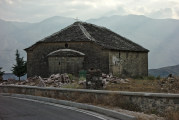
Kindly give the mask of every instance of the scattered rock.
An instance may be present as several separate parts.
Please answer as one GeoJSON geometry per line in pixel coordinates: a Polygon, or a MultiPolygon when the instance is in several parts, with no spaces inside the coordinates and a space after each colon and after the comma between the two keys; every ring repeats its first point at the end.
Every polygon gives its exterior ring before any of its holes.
{"type": "Polygon", "coordinates": [[[128,79],[124,79],[112,76],[111,74],[107,75],[106,74],[102,74],[102,80],[105,81],[105,84],[110,83],[120,84],[123,83],[124,84],[129,82],[129,80],[128,79]]]}
{"type": "Polygon", "coordinates": [[[72,82],[69,77],[68,74],[64,73],[65,74],[54,74],[52,75],[48,78],[41,78],[39,75],[39,77],[37,76],[33,77],[29,77],[27,80],[19,81],[13,79],[9,79],[0,83],[0,85],[24,85],[33,86],[44,87],[48,86],[46,87],[62,87],[64,85],[68,84],[72,82]]]}
{"type": "Polygon", "coordinates": [[[161,79],[158,81],[158,83],[160,87],[160,89],[166,92],[171,92],[175,93],[179,91],[179,78],[175,77],[171,75],[170,74],[167,78],[161,79]]]}
{"type": "Polygon", "coordinates": [[[87,73],[86,82],[86,88],[91,89],[89,88],[94,89],[99,89],[103,87],[103,88],[107,86],[106,85],[109,83],[116,84],[125,84],[129,82],[129,80],[128,79],[124,79],[116,77],[111,74],[109,74],[101,73],[101,71],[97,69],[89,69],[87,73]]]}
{"type": "Polygon", "coordinates": [[[39,82],[37,86],[40,87],[46,87],[46,84],[45,84],[43,79],[39,76],[39,82]]]}
{"type": "Polygon", "coordinates": [[[81,80],[77,83],[80,85],[85,85],[86,84],[86,80],[81,80]]]}

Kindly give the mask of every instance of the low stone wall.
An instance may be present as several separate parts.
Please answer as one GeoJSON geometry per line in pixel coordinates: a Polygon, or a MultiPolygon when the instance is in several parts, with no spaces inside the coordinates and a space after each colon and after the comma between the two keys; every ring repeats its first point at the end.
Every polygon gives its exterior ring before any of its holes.
{"type": "Polygon", "coordinates": [[[90,103],[94,103],[100,104],[100,102],[103,104],[117,106],[121,107],[125,109],[141,111],[145,112],[156,113],[160,113],[160,114],[173,110],[179,110],[179,94],[156,93],[133,92],[116,91],[96,90],[76,89],[53,88],[45,87],[24,86],[13,86],[7,85],[9,86],[0,86],[0,93],[10,93],[23,94],[30,95],[47,97],[59,99],[69,100],[73,101],[90,103]]]}

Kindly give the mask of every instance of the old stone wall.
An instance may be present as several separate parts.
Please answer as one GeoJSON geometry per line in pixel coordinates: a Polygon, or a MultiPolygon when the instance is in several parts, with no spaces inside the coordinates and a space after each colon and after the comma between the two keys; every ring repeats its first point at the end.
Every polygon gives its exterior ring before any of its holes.
{"type": "Polygon", "coordinates": [[[109,56],[109,65],[110,73],[111,71],[114,75],[117,74],[118,74],[122,76],[147,76],[148,74],[148,53],[146,52],[134,52],[122,51],[116,52],[118,51],[110,51],[109,56]]]}
{"type": "Polygon", "coordinates": [[[106,105],[113,103],[111,102],[116,102],[112,104],[114,105],[125,109],[134,110],[152,113],[152,112],[164,114],[165,112],[179,109],[179,94],[158,93],[152,93],[136,92],[132,92],[112,91],[95,90],[77,89],[73,89],[53,88],[48,88],[29,86],[0,86],[0,93],[9,93],[22,94],[38,96],[48,97],[75,101],[84,100],[80,102],[91,102],[95,101],[95,103],[100,103],[104,104],[104,102],[108,104],[106,105]]]}
{"type": "MultiPolygon", "coordinates": [[[[88,70],[89,68],[93,68],[100,69],[105,73],[109,73],[109,63],[108,59],[109,57],[108,50],[102,50],[101,47],[94,44],[90,42],[67,42],[68,46],[68,48],[65,47],[65,42],[56,43],[40,43],[34,47],[33,51],[27,51],[27,76],[30,77],[37,75],[40,76],[44,77],[48,77],[51,73],[49,73],[49,67],[48,69],[49,64],[48,63],[48,59],[47,55],[51,52],[61,49],[72,49],[78,51],[79,51],[85,54],[84,58],[83,69],[88,70]]],[[[78,71],[77,72],[78,74],[78,71]]]]}

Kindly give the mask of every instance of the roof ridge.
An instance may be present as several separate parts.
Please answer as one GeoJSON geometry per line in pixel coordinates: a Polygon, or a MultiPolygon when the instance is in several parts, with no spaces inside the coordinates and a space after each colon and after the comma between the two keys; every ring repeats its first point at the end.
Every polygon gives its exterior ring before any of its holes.
{"type": "Polygon", "coordinates": [[[83,33],[88,39],[92,41],[96,41],[89,33],[85,28],[82,24],[81,26],[81,23],[78,23],[78,25],[83,33]]]}

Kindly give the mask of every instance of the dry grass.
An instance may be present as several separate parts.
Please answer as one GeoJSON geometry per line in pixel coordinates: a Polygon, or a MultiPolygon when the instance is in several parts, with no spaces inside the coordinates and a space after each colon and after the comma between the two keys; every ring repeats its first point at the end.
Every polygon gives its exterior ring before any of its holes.
{"type": "Polygon", "coordinates": [[[129,82],[128,83],[118,84],[108,84],[105,89],[108,90],[122,91],[126,91],[139,92],[163,92],[160,89],[159,85],[158,84],[158,80],[149,80],[133,79],[129,78],[129,82]]]}
{"type": "Polygon", "coordinates": [[[179,77],[174,77],[174,81],[173,82],[169,80],[166,78],[162,78],[158,79],[154,77],[144,77],[141,79],[135,79],[129,78],[128,80],[130,81],[127,83],[115,84],[111,83],[106,86],[105,90],[122,91],[140,92],[153,92],[162,93],[160,92],[165,93],[179,93],[179,77]]]}
{"type": "Polygon", "coordinates": [[[169,120],[179,120],[179,110],[177,110],[175,111],[167,112],[166,115],[166,119],[169,120]]]}
{"type": "Polygon", "coordinates": [[[83,93],[76,92],[72,93],[69,93],[72,95],[68,96],[68,94],[64,94],[64,96],[59,98],[60,99],[68,100],[81,103],[85,103],[94,105],[109,109],[121,112],[135,116],[139,119],[137,120],[165,120],[163,119],[158,119],[161,118],[156,115],[149,115],[142,113],[141,112],[141,111],[137,105],[133,104],[127,99],[124,96],[115,94],[106,94],[106,96],[98,94],[98,95],[90,93],[83,93]],[[133,112],[135,111],[140,111],[138,112],[133,112]],[[66,97],[67,96],[69,97],[66,97]]]}
{"type": "MultiPolygon", "coordinates": [[[[96,105],[112,107],[118,107],[124,109],[135,111],[141,111],[140,109],[137,105],[133,104],[127,99],[121,95],[117,94],[107,94],[106,96],[98,94],[98,95],[90,93],[85,93],[73,92],[75,93],[70,93],[70,95],[67,99],[67,97],[60,97],[60,99],[64,99],[73,101],[81,103],[86,103],[96,105]]],[[[67,96],[69,95],[65,95],[63,96],[67,96]]]]}
{"type": "Polygon", "coordinates": [[[82,86],[81,86],[76,82],[73,83],[64,85],[60,88],[67,88],[78,89],[82,89],[84,87],[82,86]]]}
{"type": "MultiPolygon", "coordinates": [[[[165,93],[165,92],[168,93],[179,93],[179,76],[178,78],[176,77],[177,82],[176,80],[175,82],[171,84],[166,84],[169,86],[162,88],[160,84],[163,79],[164,81],[164,78],[160,79],[154,79],[149,77],[145,77],[141,79],[136,79],[128,78],[129,82],[127,83],[122,83],[118,84],[114,83],[108,83],[104,89],[105,90],[119,91],[123,91],[140,92],[153,92],[162,93],[160,92],[165,93]]],[[[84,89],[84,86],[83,85],[79,85],[78,82],[73,83],[68,85],[63,86],[63,88],[69,88],[80,89],[84,89]]]]}

